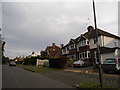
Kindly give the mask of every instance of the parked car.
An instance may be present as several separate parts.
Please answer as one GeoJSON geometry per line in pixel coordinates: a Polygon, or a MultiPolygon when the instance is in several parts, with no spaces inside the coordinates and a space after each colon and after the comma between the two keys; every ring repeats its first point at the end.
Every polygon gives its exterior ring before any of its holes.
{"type": "Polygon", "coordinates": [[[84,67],[92,65],[91,64],[91,59],[89,58],[83,58],[85,59],[81,59],[77,61],[73,62],[73,67],[84,67]]]}
{"type": "Polygon", "coordinates": [[[73,67],[83,67],[85,64],[85,62],[81,60],[79,60],[74,62],[73,63],[73,67]]]}
{"type": "Polygon", "coordinates": [[[16,66],[16,62],[14,61],[9,61],[9,66],[16,66]]]}
{"type": "Polygon", "coordinates": [[[117,72],[115,71],[120,71],[120,58],[108,58],[103,62],[103,66],[102,67],[104,72],[114,71],[117,72]]]}

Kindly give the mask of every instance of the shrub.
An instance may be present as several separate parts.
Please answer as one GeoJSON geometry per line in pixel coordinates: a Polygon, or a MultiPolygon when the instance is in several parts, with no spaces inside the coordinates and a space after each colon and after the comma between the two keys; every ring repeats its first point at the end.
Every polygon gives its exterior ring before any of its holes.
{"type": "Polygon", "coordinates": [[[16,64],[22,64],[24,62],[22,61],[16,61],[16,64]]]}
{"type": "Polygon", "coordinates": [[[46,59],[50,59],[50,57],[48,56],[40,56],[42,57],[38,57],[38,59],[45,60],[46,59]]]}
{"type": "Polygon", "coordinates": [[[67,64],[68,67],[72,67],[73,62],[78,61],[76,60],[78,59],[74,58],[73,59],[68,61],[67,64]]]}
{"type": "Polygon", "coordinates": [[[54,68],[64,68],[66,66],[68,59],[67,57],[53,57],[55,58],[50,58],[49,61],[49,67],[54,68]]]}
{"type": "Polygon", "coordinates": [[[77,58],[73,58],[72,61],[73,62],[77,61],[77,58]]]}
{"type": "Polygon", "coordinates": [[[36,65],[37,57],[32,57],[28,58],[25,58],[24,61],[24,65],[36,65]]]}

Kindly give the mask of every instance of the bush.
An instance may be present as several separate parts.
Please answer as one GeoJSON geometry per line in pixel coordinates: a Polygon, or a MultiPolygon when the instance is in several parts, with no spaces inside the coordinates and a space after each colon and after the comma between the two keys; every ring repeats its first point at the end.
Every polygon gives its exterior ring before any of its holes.
{"type": "Polygon", "coordinates": [[[41,56],[43,57],[39,57],[39,59],[43,60],[51,58],[47,56],[41,56]]]}
{"type": "Polygon", "coordinates": [[[16,61],[16,64],[23,64],[23,61],[16,61]]]}
{"type": "Polygon", "coordinates": [[[77,61],[76,57],[75,59],[74,57],[73,59],[68,61],[67,64],[68,67],[72,67],[73,66],[73,62],[77,61]]]}
{"type": "Polygon", "coordinates": [[[32,57],[28,58],[25,58],[24,61],[24,65],[36,65],[37,57],[32,57]]]}
{"type": "Polygon", "coordinates": [[[72,61],[73,62],[77,61],[77,58],[73,58],[72,61]]]}
{"type": "Polygon", "coordinates": [[[66,66],[68,59],[67,57],[55,57],[57,58],[53,57],[55,58],[50,58],[49,61],[49,67],[54,68],[64,68],[66,66]]]}

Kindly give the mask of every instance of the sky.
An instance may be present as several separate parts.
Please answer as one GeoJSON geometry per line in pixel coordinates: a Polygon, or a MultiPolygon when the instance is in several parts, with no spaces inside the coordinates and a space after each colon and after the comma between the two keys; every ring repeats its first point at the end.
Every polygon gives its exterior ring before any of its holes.
{"type": "MultiPolygon", "coordinates": [[[[2,36],[6,42],[5,49],[5,56],[12,58],[16,57],[17,56],[26,56],[30,55],[33,51],[37,53],[38,54],[40,54],[40,51],[45,49],[46,47],[51,45],[52,43],[56,43],[56,45],[60,46],[60,44],[67,44],[71,38],[75,39],[76,38],[81,34],[87,31],[87,26],[91,25],[94,26],[93,17],[92,5],[92,1],[90,2],[2,2],[2,9],[0,6],[0,10],[2,10],[2,36]]],[[[116,35],[118,35],[118,2],[96,2],[96,11],[98,28],[116,35]]]]}

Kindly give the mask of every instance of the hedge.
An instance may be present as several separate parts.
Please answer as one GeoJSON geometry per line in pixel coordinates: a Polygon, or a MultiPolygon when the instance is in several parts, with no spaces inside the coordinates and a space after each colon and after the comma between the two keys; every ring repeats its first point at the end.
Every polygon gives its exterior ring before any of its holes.
{"type": "Polygon", "coordinates": [[[55,57],[57,58],[53,57],[55,58],[50,58],[49,61],[49,67],[54,68],[64,68],[66,66],[67,62],[69,59],[66,57],[55,57]]]}
{"type": "Polygon", "coordinates": [[[32,57],[28,58],[25,58],[24,61],[24,65],[36,65],[37,57],[32,57]]]}

